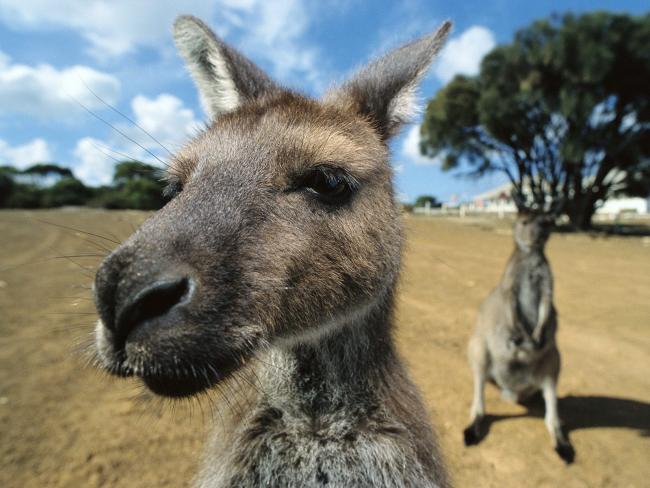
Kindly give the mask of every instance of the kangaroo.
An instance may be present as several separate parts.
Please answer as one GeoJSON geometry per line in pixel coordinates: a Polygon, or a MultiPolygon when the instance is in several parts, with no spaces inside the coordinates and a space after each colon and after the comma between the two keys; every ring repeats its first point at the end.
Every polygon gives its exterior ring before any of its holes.
{"type": "Polygon", "coordinates": [[[188,397],[215,387],[238,392],[224,408],[207,445],[196,487],[307,487],[311,486],[358,487],[445,487],[449,485],[426,410],[397,353],[392,338],[395,288],[399,273],[402,238],[399,208],[394,197],[388,142],[413,113],[415,89],[451,29],[447,21],[436,32],[390,52],[359,71],[351,79],[316,101],[281,87],[196,18],[184,16],[175,20],[174,39],[197,85],[211,124],[173,157],[167,172],[171,200],[103,261],[95,277],[95,302],[100,317],[96,329],[96,347],[102,367],[115,375],[139,377],[152,392],[166,397],[188,397]]]}
{"type": "Polygon", "coordinates": [[[485,414],[484,389],[486,379],[493,381],[500,388],[504,399],[522,402],[541,390],[545,404],[545,423],[550,433],[555,450],[566,463],[573,462],[575,454],[572,446],[562,429],[558,413],[556,388],[560,369],[560,355],[556,344],[557,316],[553,301],[553,279],[549,264],[544,253],[544,247],[549,236],[553,218],[548,216],[521,211],[514,225],[515,249],[510,257],[501,281],[480,307],[476,329],[469,342],[468,355],[474,379],[474,395],[470,414],[471,422],[464,432],[465,445],[475,445],[483,439],[482,425],[485,414]]]}

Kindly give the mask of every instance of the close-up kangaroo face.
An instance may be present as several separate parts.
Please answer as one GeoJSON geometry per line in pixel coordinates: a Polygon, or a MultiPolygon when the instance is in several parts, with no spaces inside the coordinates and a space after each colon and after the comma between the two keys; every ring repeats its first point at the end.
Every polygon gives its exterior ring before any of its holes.
{"type": "Polygon", "coordinates": [[[432,47],[436,50],[446,35],[448,25],[411,50],[409,65],[402,57],[390,62],[380,59],[343,86],[329,93],[319,102],[280,88],[255,66],[217,38],[202,22],[183,16],[175,24],[175,40],[201,92],[202,100],[214,121],[172,158],[167,173],[171,201],[104,260],[95,279],[95,296],[100,318],[95,335],[101,363],[114,374],[139,376],[156,393],[171,396],[189,395],[211,386],[242,366],[257,350],[269,344],[312,340],[333,330],[341,320],[385,299],[397,276],[402,243],[386,141],[404,121],[415,79],[429,66],[432,47]]]}

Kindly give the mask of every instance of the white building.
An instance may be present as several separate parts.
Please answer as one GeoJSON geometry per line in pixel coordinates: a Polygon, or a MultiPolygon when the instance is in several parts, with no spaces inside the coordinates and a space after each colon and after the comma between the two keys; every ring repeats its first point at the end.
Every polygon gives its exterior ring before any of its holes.
{"type": "Polygon", "coordinates": [[[514,213],[518,210],[511,196],[512,188],[511,183],[506,183],[475,196],[474,196],[471,202],[464,204],[466,211],[494,213],[501,215],[505,213],[514,213]]]}
{"type": "MultiPolygon", "coordinates": [[[[509,182],[493,189],[474,196],[471,202],[463,204],[465,211],[474,212],[478,212],[495,213],[501,215],[508,213],[514,213],[517,211],[516,206],[511,196],[512,185],[509,182]]],[[[597,209],[596,214],[599,216],[614,218],[622,214],[629,215],[646,215],[650,214],[650,197],[646,198],[636,197],[627,197],[621,196],[606,200],[603,205],[597,209]]]]}
{"type": "Polygon", "coordinates": [[[621,197],[609,199],[596,211],[597,215],[617,216],[620,214],[632,214],[645,215],[650,213],[650,197],[645,199],[640,197],[621,197]]]}

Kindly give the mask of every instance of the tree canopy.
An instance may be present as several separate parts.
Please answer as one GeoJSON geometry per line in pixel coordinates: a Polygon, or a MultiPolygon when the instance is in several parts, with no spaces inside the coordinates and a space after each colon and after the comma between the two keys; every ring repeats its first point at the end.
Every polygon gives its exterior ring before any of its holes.
{"type": "Polygon", "coordinates": [[[89,187],[74,177],[72,170],[51,163],[34,165],[22,171],[10,166],[0,166],[0,207],[11,208],[42,208],[85,205],[115,209],[130,209],[153,210],[161,208],[166,202],[163,192],[164,184],[161,180],[159,169],[138,161],[123,161],[116,163],[112,185],[97,188],[89,187]]]}
{"type": "Polygon", "coordinates": [[[515,197],[528,208],[544,210],[560,202],[575,226],[587,228],[598,205],[617,193],[647,195],[650,191],[650,42],[650,14],[637,17],[595,11],[578,17],[571,14],[538,21],[517,32],[511,44],[498,46],[483,59],[479,75],[472,77],[457,76],[429,101],[421,131],[421,152],[429,156],[442,156],[444,169],[456,169],[477,177],[493,172],[505,173],[515,188],[515,197]]]}
{"type": "Polygon", "coordinates": [[[32,174],[45,177],[55,175],[61,178],[70,178],[74,177],[72,171],[68,168],[62,167],[52,163],[39,163],[31,166],[22,171],[23,174],[32,174]]]}
{"type": "Polygon", "coordinates": [[[119,162],[115,165],[113,180],[115,185],[120,185],[132,180],[138,180],[143,179],[156,182],[159,182],[162,175],[161,170],[150,165],[137,161],[132,160],[119,162]]]}
{"type": "Polygon", "coordinates": [[[416,207],[425,207],[427,202],[431,208],[436,208],[441,207],[442,204],[438,200],[435,196],[427,195],[421,195],[416,198],[414,205],[416,207]]]}
{"type": "Polygon", "coordinates": [[[93,194],[92,189],[87,187],[80,181],[73,177],[67,177],[61,179],[43,192],[42,203],[42,207],[83,206],[93,194]]]}

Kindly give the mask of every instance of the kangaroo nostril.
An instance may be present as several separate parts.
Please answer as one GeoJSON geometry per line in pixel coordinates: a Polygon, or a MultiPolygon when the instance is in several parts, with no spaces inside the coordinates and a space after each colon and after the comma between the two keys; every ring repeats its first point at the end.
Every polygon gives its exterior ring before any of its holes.
{"type": "Polygon", "coordinates": [[[185,301],[191,293],[192,287],[190,279],[186,277],[163,281],[158,281],[146,287],[140,291],[129,301],[122,308],[118,314],[116,322],[116,329],[121,336],[125,337],[139,324],[144,322],[164,315],[172,309],[176,305],[185,301]]]}

